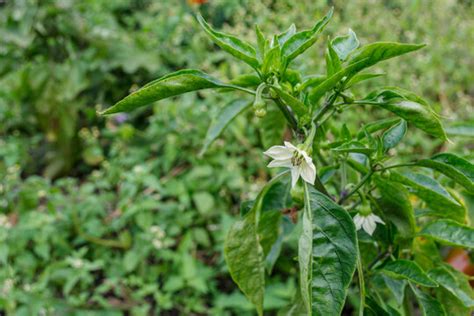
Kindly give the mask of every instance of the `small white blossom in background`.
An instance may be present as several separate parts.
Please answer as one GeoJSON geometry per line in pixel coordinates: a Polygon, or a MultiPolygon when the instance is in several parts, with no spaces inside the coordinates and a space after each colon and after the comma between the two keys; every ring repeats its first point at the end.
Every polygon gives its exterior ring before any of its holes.
{"type": "Polygon", "coordinates": [[[150,227],[150,233],[153,235],[152,240],[152,245],[158,250],[163,248],[167,246],[169,244],[164,240],[166,236],[166,235],[164,230],[159,226],[154,225],[150,227]]]}
{"type": "Polygon", "coordinates": [[[83,260],[79,258],[74,258],[70,257],[66,259],[70,265],[72,267],[76,269],[82,268],[84,266],[84,262],[83,260]]]}
{"type": "Polygon", "coordinates": [[[289,168],[291,171],[292,183],[292,187],[295,186],[300,176],[307,182],[311,184],[314,184],[316,176],[316,168],[311,158],[306,151],[300,149],[288,142],[284,142],[284,146],[273,146],[263,153],[275,160],[269,162],[268,167],[280,167],[289,168]]]}
{"type": "Polygon", "coordinates": [[[3,214],[0,214],[0,227],[2,227],[8,229],[12,227],[12,225],[7,216],[3,214]]]}
{"type": "Polygon", "coordinates": [[[12,278],[8,278],[4,280],[2,287],[0,293],[1,291],[2,296],[5,296],[9,294],[9,293],[12,289],[14,285],[14,280],[12,278]]]}
{"type": "Polygon", "coordinates": [[[359,213],[359,214],[355,215],[353,219],[357,230],[360,230],[361,228],[367,233],[372,236],[372,235],[376,228],[377,223],[379,223],[385,225],[385,224],[382,219],[378,216],[372,213],[365,215],[363,215],[359,213]]]}

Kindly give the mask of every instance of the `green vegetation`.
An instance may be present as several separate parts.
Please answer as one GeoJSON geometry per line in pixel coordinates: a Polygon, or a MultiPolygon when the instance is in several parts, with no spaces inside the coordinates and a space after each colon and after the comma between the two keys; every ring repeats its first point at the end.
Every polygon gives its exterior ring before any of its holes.
{"type": "MultiPolygon", "coordinates": [[[[373,275],[367,288],[377,286],[382,290],[366,298],[366,314],[394,313],[391,306],[404,306],[402,292],[426,313],[449,307],[448,315],[468,315],[474,304],[466,277],[446,264],[433,267],[432,262],[442,258],[453,245],[473,248],[472,230],[464,212],[474,219],[472,179],[465,164],[473,160],[474,89],[472,90],[474,7],[469,1],[331,1],[210,1],[202,6],[185,1],[44,1],[22,0],[0,5],[0,310],[12,315],[254,315],[254,308],[231,279],[224,257],[224,239],[246,213],[256,208],[243,202],[255,199],[272,176],[262,152],[292,135],[289,128],[283,130],[284,118],[273,104],[253,103],[253,96],[231,90],[237,85],[254,91],[259,82],[249,75],[259,61],[242,53],[229,56],[210,41],[195,17],[199,11],[212,28],[236,35],[256,45],[255,22],[264,34],[277,34],[295,22],[298,30],[311,28],[334,5],[335,13],[316,44],[292,61],[291,68],[304,76],[316,73],[326,75],[325,51],[328,40],[355,30],[362,46],[375,41],[426,43],[426,48],[373,67],[370,72],[388,74],[353,86],[353,96],[367,100],[387,100],[387,90],[367,95],[378,86],[400,86],[423,96],[442,117],[449,142],[443,142],[444,133],[437,124],[431,125],[422,120],[407,125],[385,109],[404,117],[391,108],[366,107],[338,114],[337,121],[328,122],[328,133],[337,137],[356,136],[359,140],[344,147],[326,143],[323,152],[365,152],[359,146],[367,137],[362,125],[381,119],[365,129],[389,129],[383,136],[384,149],[393,155],[390,165],[418,160],[415,175],[392,171],[378,174],[371,182],[397,196],[382,196],[377,204],[402,210],[388,215],[398,231],[397,243],[402,249],[404,237],[419,231],[414,218],[423,225],[428,217],[449,217],[424,226],[411,246],[417,249],[414,263],[402,254],[373,275]],[[182,68],[198,68],[228,84],[220,92],[205,90],[167,99],[129,113],[103,117],[96,115],[147,83],[182,68]],[[221,119],[241,112],[229,125],[221,119]],[[435,175],[446,191],[430,182],[435,175]],[[380,298],[391,297],[386,306],[379,306],[380,298]],[[416,208],[403,203],[408,196],[416,208]]],[[[292,225],[290,207],[281,218],[281,256],[267,259],[264,269],[273,271],[265,280],[264,314],[284,313],[301,286],[297,256],[301,225],[292,225]]],[[[368,233],[358,234],[361,250],[367,254],[364,269],[375,259],[390,259],[390,252],[377,252],[368,233]]],[[[344,313],[357,313],[359,306],[358,279],[345,276],[346,286],[351,283],[344,313]]],[[[311,187],[306,190],[306,196],[345,216],[346,212],[311,187]]],[[[223,85],[199,73],[192,72],[193,80],[199,78],[197,89],[223,85]]],[[[330,162],[327,167],[318,166],[318,173],[327,185],[335,171],[330,162]]],[[[389,241],[388,230],[377,231],[384,247],[389,241]]],[[[358,175],[347,166],[347,181],[355,183],[358,175]]],[[[293,98],[282,89],[277,95],[288,104],[293,98]]],[[[312,207],[313,216],[324,217],[317,205],[312,207]]],[[[355,262],[342,270],[355,270],[355,262]]],[[[333,192],[341,183],[328,185],[333,192]]],[[[315,92],[313,100],[325,95],[315,92]]]]}

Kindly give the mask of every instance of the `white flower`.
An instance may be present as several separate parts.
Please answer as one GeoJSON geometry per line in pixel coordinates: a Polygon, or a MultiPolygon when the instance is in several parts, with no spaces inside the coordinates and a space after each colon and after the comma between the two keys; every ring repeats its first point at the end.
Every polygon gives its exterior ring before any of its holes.
{"type": "Polygon", "coordinates": [[[359,213],[353,219],[357,230],[360,230],[362,227],[364,231],[365,231],[370,235],[372,235],[376,228],[377,223],[379,223],[385,225],[381,218],[376,215],[372,213],[367,215],[363,215],[359,213]]]}
{"type": "Polygon", "coordinates": [[[296,147],[288,142],[284,142],[285,146],[273,146],[263,153],[275,160],[269,162],[268,167],[285,167],[291,169],[292,187],[294,187],[300,176],[307,182],[314,185],[316,174],[316,168],[312,161],[312,158],[303,150],[296,147]]]}

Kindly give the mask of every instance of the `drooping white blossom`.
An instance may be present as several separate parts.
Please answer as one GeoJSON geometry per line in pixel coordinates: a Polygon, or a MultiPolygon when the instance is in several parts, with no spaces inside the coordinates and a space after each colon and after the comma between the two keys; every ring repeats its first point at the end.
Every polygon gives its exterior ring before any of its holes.
{"type": "Polygon", "coordinates": [[[292,187],[294,187],[300,176],[307,182],[311,184],[314,184],[316,176],[316,168],[311,158],[305,150],[300,149],[288,142],[284,142],[284,146],[273,146],[263,153],[273,159],[268,165],[268,167],[283,167],[291,169],[292,187]]]}
{"type": "Polygon", "coordinates": [[[376,228],[378,222],[379,223],[384,225],[385,224],[382,219],[378,216],[372,213],[371,213],[367,215],[363,215],[359,213],[359,214],[355,215],[353,219],[357,230],[360,230],[361,228],[370,235],[372,235],[376,228]]]}

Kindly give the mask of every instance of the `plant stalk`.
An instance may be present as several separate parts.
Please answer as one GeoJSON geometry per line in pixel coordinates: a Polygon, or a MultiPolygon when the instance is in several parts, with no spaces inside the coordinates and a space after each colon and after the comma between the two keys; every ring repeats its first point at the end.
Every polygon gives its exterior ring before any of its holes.
{"type": "Polygon", "coordinates": [[[370,170],[362,179],[359,183],[357,183],[355,187],[346,195],[341,197],[338,202],[338,204],[341,204],[346,200],[360,189],[370,178],[374,172],[373,170],[370,170]]]}

